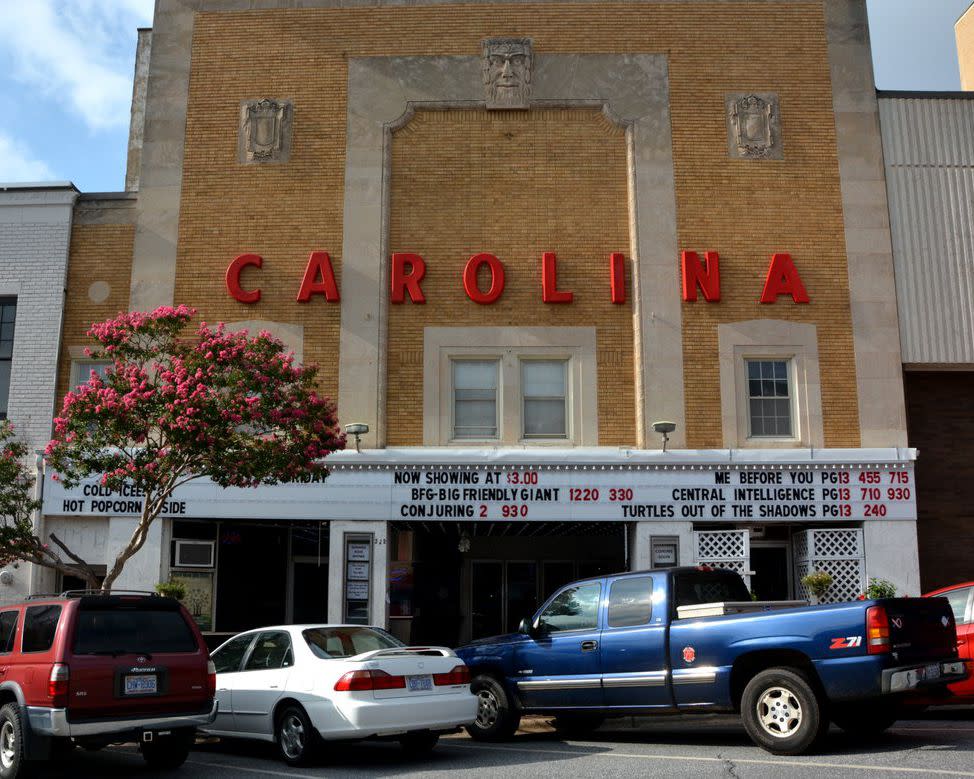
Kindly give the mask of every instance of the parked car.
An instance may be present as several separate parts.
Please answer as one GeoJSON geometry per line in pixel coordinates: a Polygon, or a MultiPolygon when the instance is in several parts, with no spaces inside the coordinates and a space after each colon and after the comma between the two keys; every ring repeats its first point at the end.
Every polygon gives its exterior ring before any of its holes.
{"type": "Polygon", "coordinates": [[[421,754],[432,750],[442,732],[454,732],[476,719],[477,699],[471,694],[468,668],[451,649],[434,647],[408,647],[380,628],[351,625],[293,625],[263,628],[236,635],[212,653],[217,672],[218,717],[206,730],[211,734],[276,742],[281,758],[292,766],[310,762],[325,740],[353,740],[376,737],[397,738],[408,753],[421,754]]]}
{"type": "Polygon", "coordinates": [[[138,741],[145,761],[156,767],[176,768],[186,760],[197,726],[211,723],[215,716],[215,670],[196,624],[178,601],[146,593],[68,593],[58,596],[43,596],[0,609],[0,777],[8,779],[20,773],[26,761],[42,760],[75,744],[93,750],[114,742],[138,741]]]}
{"type": "MultiPolygon", "coordinates": [[[[942,588],[925,594],[924,597],[945,597],[949,602],[956,623],[958,655],[970,665],[974,665],[974,582],[967,582],[942,588]]],[[[967,679],[950,685],[949,689],[955,698],[947,703],[974,703],[974,674],[967,679]]]]}
{"type": "Polygon", "coordinates": [[[968,671],[958,659],[953,615],[945,602],[936,599],[904,598],[796,608],[793,602],[753,604],[742,578],[730,571],[688,567],[599,577],[576,582],[559,589],[517,633],[476,641],[456,651],[473,673],[472,688],[479,701],[477,721],[467,729],[478,740],[501,740],[513,734],[523,713],[555,714],[555,726],[569,734],[596,728],[607,716],[738,711],[753,742],[775,754],[801,754],[811,749],[828,728],[829,720],[849,731],[874,734],[892,725],[914,691],[943,692],[948,682],[962,680],[968,671]]]}

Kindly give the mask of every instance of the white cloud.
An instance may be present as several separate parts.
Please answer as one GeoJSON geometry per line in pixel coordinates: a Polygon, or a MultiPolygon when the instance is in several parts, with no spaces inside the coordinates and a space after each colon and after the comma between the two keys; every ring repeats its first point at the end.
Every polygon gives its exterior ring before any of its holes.
{"type": "Polygon", "coordinates": [[[34,158],[26,147],[7,135],[0,133],[0,182],[8,183],[49,181],[57,178],[45,162],[34,158]]]}
{"type": "Polygon", "coordinates": [[[3,21],[0,25],[0,50],[10,62],[10,76],[47,97],[64,103],[66,108],[79,115],[90,129],[99,130],[128,126],[137,27],[151,25],[153,0],[1,0],[3,21]]]}

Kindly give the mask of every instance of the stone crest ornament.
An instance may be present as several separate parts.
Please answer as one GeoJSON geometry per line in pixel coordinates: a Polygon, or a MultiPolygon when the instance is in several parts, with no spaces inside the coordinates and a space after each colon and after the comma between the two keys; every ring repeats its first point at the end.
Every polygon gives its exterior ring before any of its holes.
{"type": "Polygon", "coordinates": [[[291,101],[264,99],[242,101],[240,111],[240,123],[238,137],[238,160],[243,163],[284,162],[289,157],[290,145],[292,106],[291,101]]]}
{"type": "Polygon", "coordinates": [[[779,108],[777,95],[772,93],[748,93],[744,94],[731,94],[726,97],[728,142],[730,157],[745,159],[779,159],[783,158],[780,130],[779,108]]]}
{"type": "Polygon", "coordinates": [[[528,109],[530,100],[533,59],[532,42],[531,38],[491,38],[482,40],[482,77],[486,92],[486,109],[528,109]]]}

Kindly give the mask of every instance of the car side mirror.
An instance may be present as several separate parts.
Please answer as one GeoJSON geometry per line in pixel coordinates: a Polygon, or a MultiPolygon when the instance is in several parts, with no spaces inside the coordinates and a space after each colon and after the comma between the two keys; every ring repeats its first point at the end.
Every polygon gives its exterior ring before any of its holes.
{"type": "Polygon", "coordinates": [[[537,633],[530,618],[526,617],[520,621],[519,625],[518,632],[525,635],[533,637],[537,633]]]}

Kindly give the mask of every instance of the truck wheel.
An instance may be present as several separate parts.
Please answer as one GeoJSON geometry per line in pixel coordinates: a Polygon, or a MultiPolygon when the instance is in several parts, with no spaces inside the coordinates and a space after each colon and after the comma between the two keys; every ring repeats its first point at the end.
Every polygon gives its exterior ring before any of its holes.
{"type": "Polygon", "coordinates": [[[551,723],[558,734],[565,738],[579,738],[588,735],[600,727],[605,722],[605,717],[598,715],[579,714],[575,715],[569,714],[555,717],[551,723]]]}
{"type": "Polygon", "coordinates": [[[853,734],[864,736],[878,735],[889,728],[899,719],[903,718],[903,711],[894,704],[868,703],[870,704],[845,704],[834,708],[831,713],[831,721],[844,731],[853,734]]]}
{"type": "Polygon", "coordinates": [[[828,721],[818,696],[806,679],[794,669],[779,667],[759,672],[745,687],[741,701],[741,714],[744,726],[751,739],[759,746],[773,754],[784,755],[796,755],[806,753],[828,730],[828,721]]]}
{"type": "Polygon", "coordinates": [[[195,739],[195,729],[173,731],[171,735],[157,738],[150,742],[142,742],[140,746],[143,757],[147,764],[156,769],[172,770],[179,767],[186,761],[191,747],[195,739]]]}
{"type": "Polygon", "coordinates": [[[502,741],[512,736],[519,726],[520,718],[502,685],[493,677],[486,675],[479,675],[471,682],[471,690],[478,699],[477,720],[466,728],[472,738],[482,741],[502,741]]]}
{"type": "Polygon", "coordinates": [[[6,779],[24,775],[23,769],[25,765],[23,729],[19,707],[15,704],[11,703],[0,707],[0,777],[6,779]]]}

